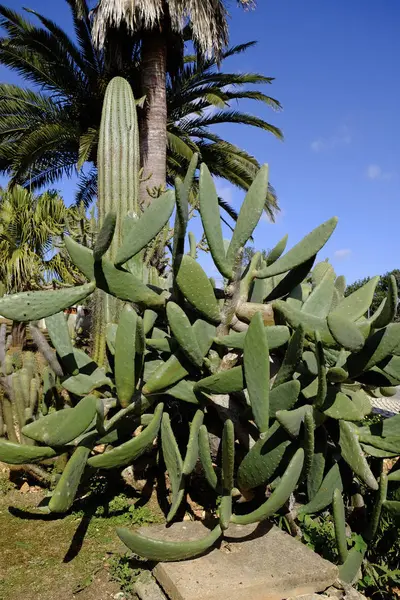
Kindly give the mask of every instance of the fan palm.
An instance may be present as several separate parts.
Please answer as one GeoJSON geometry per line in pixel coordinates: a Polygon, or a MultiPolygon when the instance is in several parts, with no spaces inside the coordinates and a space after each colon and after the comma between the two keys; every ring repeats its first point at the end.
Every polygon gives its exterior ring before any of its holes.
{"type": "MultiPolygon", "coordinates": [[[[127,38],[125,59],[120,46],[118,54],[110,42],[101,51],[94,46],[91,32],[88,7],[85,1],[66,0],[70,6],[75,27],[76,42],[69,38],[61,28],[43,16],[37,15],[43,26],[37,27],[9,8],[0,5],[0,24],[8,34],[0,40],[0,62],[21,74],[26,80],[41,88],[40,92],[7,84],[0,85],[0,170],[9,174],[14,182],[38,187],[51,183],[85,163],[93,167],[82,170],[78,198],[88,204],[96,193],[96,169],[97,139],[104,93],[108,82],[115,74],[122,74],[130,81],[136,97],[141,97],[140,76],[141,62],[133,41],[127,38]]],[[[217,71],[216,57],[205,60],[199,55],[187,58],[178,76],[168,78],[167,93],[168,118],[167,123],[167,180],[170,184],[176,175],[182,175],[193,151],[198,151],[213,173],[244,189],[249,187],[259,166],[255,158],[211,131],[214,125],[221,123],[242,123],[261,128],[281,138],[281,131],[264,120],[232,108],[231,103],[246,98],[265,103],[275,109],[280,109],[279,103],[258,90],[248,89],[252,84],[270,84],[272,79],[256,73],[237,74],[217,71]]],[[[244,51],[254,44],[250,42],[221,53],[219,61],[244,51]]],[[[267,199],[266,208],[271,215],[276,211],[276,200],[272,192],[267,199]]],[[[121,34],[118,39],[126,39],[121,34]]]]}
{"type": "MultiPolygon", "coordinates": [[[[54,280],[72,284],[80,280],[80,276],[75,274],[71,264],[60,250],[60,240],[66,226],[66,220],[77,221],[78,209],[66,207],[61,197],[55,191],[49,191],[37,196],[17,185],[9,189],[0,189],[0,280],[6,293],[12,293],[40,289],[44,286],[51,286],[54,280]]],[[[24,335],[24,326],[15,322],[12,329],[14,346],[20,344],[24,335]]]]}
{"type": "MultiPolygon", "coordinates": [[[[141,40],[141,83],[143,92],[146,96],[145,113],[143,120],[141,140],[141,157],[145,175],[150,174],[152,185],[156,187],[164,185],[166,181],[166,131],[167,111],[166,90],[168,38],[171,32],[183,33],[185,27],[189,22],[192,32],[193,40],[201,53],[205,56],[215,55],[218,60],[228,41],[227,4],[222,0],[99,0],[94,12],[93,25],[93,32],[96,43],[99,47],[106,47],[108,30],[123,26],[134,35],[139,35],[141,40]]],[[[237,0],[238,4],[246,7],[250,6],[248,0],[237,0]]],[[[141,196],[144,200],[147,196],[142,189],[141,196]]]]}

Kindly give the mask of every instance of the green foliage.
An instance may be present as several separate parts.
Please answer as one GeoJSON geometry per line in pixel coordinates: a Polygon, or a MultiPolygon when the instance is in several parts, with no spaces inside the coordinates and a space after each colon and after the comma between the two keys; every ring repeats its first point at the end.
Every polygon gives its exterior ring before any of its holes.
{"type": "Polygon", "coordinates": [[[0,189],[0,281],[4,284],[6,293],[20,292],[42,288],[50,285],[52,280],[72,284],[82,281],[82,277],[69,258],[60,248],[60,238],[69,222],[74,223],[82,217],[76,208],[67,208],[62,199],[55,191],[46,192],[37,196],[20,186],[16,186],[10,189],[0,189]]]}
{"type": "Polygon", "coordinates": [[[15,488],[15,486],[9,479],[9,478],[2,475],[0,478],[0,496],[2,495],[6,495],[15,488]]]}
{"type": "Polygon", "coordinates": [[[334,525],[332,519],[329,515],[324,514],[314,518],[309,515],[300,516],[299,521],[302,534],[302,539],[306,545],[319,554],[324,558],[333,562],[336,562],[338,558],[338,553],[335,535],[334,525]]]}
{"type": "Polygon", "coordinates": [[[109,572],[112,580],[118,583],[123,593],[129,595],[133,594],[133,586],[135,581],[142,572],[142,568],[132,568],[132,560],[127,556],[114,555],[109,562],[109,572]]]}
{"type": "MultiPolygon", "coordinates": [[[[373,315],[378,309],[383,301],[386,297],[390,287],[391,277],[394,277],[398,288],[400,287],[400,270],[395,269],[386,273],[381,276],[377,285],[375,291],[369,310],[369,315],[373,315]]],[[[371,280],[368,276],[347,286],[345,292],[345,296],[348,296],[371,280]]],[[[397,323],[400,319],[400,315],[395,315],[394,320],[397,323]]]]}
{"type": "MultiPolygon", "coordinates": [[[[121,527],[116,532],[132,553],[151,560],[183,560],[203,553],[223,536],[230,523],[254,523],[283,512],[311,524],[307,517],[333,508],[343,579],[354,581],[368,545],[378,530],[381,512],[396,519],[400,502],[391,496],[397,480],[389,475],[387,488],[376,454],[400,455],[399,416],[367,425],[363,420],[371,411],[370,395],[400,383],[396,352],[400,342],[400,326],[387,320],[397,302],[397,291],[393,284],[387,294],[388,312],[381,311],[375,321],[364,321],[363,314],[371,302],[378,277],[345,298],[344,285],[327,262],[313,266],[316,255],[335,230],[337,218],[328,219],[285,254],[285,237],[263,261],[257,253],[246,269],[242,270],[242,251],[259,220],[268,186],[268,167],[261,168],[244,201],[227,251],[210,216],[216,205],[208,170],[201,168],[200,185],[202,192],[200,207],[209,249],[220,272],[227,280],[225,289],[217,291],[191,251],[184,254],[190,191],[197,165],[196,157],[184,182],[177,181],[177,232],[173,243],[171,271],[162,276],[142,258],[171,212],[173,192],[167,192],[130,224],[139,235],[125,238],[122,255],[118,232],[125,215],[116,212],[116,223],[95,242],[96,253],[71,240],[65,244],[72,260],[89,281],[84,290],[103,294],[103,333],[97,338],[94,358],[73,347],[73,360],[64,360],[68,345],[63,335],[51,335],[60,362],[56,365],[59,381],[70,393],[72,408],[59,408],[25,426],[21,432],[58,454],[67,453],[70,457],[46,509],[51,512],[69,511],[80,484],[96,470],[122,469],[141,457],[144,463],[151,460],[168,473],[170,500],[168,523],[183,512],[186,490],[200,456],[207,481],[219,500],[219,522],[200,540],[179,542],[159,541],[121,527]],[[367,501],[369,528],[360,528],[348,554],[346,544],[353,486],[358,484],[367,501]],[[245,496],[256,494],[253,505],[236,501],[235,487],[245,496]],[[95,360],[108,343],[108,360],[102,366],[95,360]],[[218,450],[210,444],[209,430],[220,440],[218,450]],[[265,282],[257,290],[257,302],[251,302],[257,281],[265,282]],[[249,432],[255,442],[248,449],[249,432]],[[293,497],[300,502],[293,510],[293,497]]],[[[107,125],[102,131],[99,171],[102,210],[113,208],[109,194],[126,189],[134,195],[137,179],[119,163],[110,165],[108,159],[113,153],[114,127],[107,125]]],[[[0,314],[12,311],[22,320],[57,312],[68,294],[41,291],[17,298],[0,299],[0,314]]],[[[130,151],[122,124],[117,100],[122,94],[132,107],[132,95],[123,79],[111,82],[101,122],[114,124],[127,157],[130,151]]],[[[30,453],[45,451],[43,446],[30,446],[30,453]]],[[[27,452],[23,444],[17,445],[19,453],[27,452]]]]}
{"type": "Polygon", "coordinates": [[[146,506],[136,507],[130,498],[123,493],[120,493],[111,499],[106,506],[100,506],[96,509],[95,516],[97,518],[105,518],[112,519],[115,525],[130,524],[138,527],[153,523],[159,522],[161,520],[146,506]]]}
{"type": "Polygon", "coordinates": [[[366,560],[363,566],[363,573],[362,577],[358,583],[358,588],[368,597],[375,597],[384,600],[395,600],[399,597],[395,590],[400,584],[400,571],[399,566],[400,546],[400,542],[398,534],[398,527],[393,519],[383,516],[380,521],[380,526],[374,543],[370,546],[366,556],[366,560]]]}
{"type": "MultiPolygon", "coordinates": [[[[252,246],[250,245],[246,245],[243,250],[243,263],[244,267],[248,265],[249,264],[256,253],[256,249],[252,246]]],[[[266,261],[269,253],[269,251],[264,249],[259,250],[261,254],[261,258],[266,261]]]]}

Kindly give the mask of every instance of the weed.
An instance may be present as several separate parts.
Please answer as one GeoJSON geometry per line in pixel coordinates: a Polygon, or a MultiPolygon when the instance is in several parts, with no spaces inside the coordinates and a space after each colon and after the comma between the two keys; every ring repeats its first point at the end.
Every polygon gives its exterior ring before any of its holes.
{"type": "Polygon", "coordinates": [[[373,544],[370,545],[363,567],[363,577],[358,583],[358,587],[364,594],[377,600],[398,600],[399,596],[400,578],[400,539],[398,534],[399,528],[399,523],[389,516],[383,515],[381,519],[377,536],[373,544]]]}
{"type": "Polygon", "coordinates": [[[95,518],[108,518],[112,523],[119,524],[124,524],[128,523],[132,525],[136,525],[141,526],[150,523],[160,522],[160,518],[155,515],[147,506],[136,507],[132,500],[124,494],[120,494],[114,497],[106,506],[99,506],[95,513],[95,518]]]}
{"type": "Polygon", "coordinates": [[[74,595],[84,590],[89,587],[93,583],[95,576],[103,567],[101,566],[96,569],[91,573],[88,575],[80,582],[76,585],[72,592],[74,595]]]}
{"type": "Polygon", "coordinates": [[[301,525],[303,540],[306,545],[324,558],[333,562],[337,561],[338,554],[336,542],[333,522],[329,514],[321,514],[323,515],[313,518],[308,515],[299,516],[299,520],[301,525]]]}
{"type": "MultiPolygon", "coordinates": [[[[135,526],[139,527],[151,523],[159,523],[163,521],[162,517],[153,513],[151,509],[146,506],[137,507],[133,504],[131,499],[123,494],[119,494],[106,504],[97,507],[91,520],[87,534],[91,538],[100,538],[105,543],[110,537],[110,531],[119,526],[135,526]]],[[[74,512],[74,517],[83,517],[85,511],[74,512]]]]}
{"type": "Polygon", "coordinates": [[[9,587],[8,583],[6,579],[0,578],[0,600],[6,600],[9,594],[9,587]]]}
{"type": "Polygon", "coordinates": [[[133,594],[133,586],[136,580],[143,571],[143,569],[139,567],[134,568],[132,565],[132,560],[127,556],[113,556],[109,563],[109,572],[112,580],[119,584],[122,592],[127,595],[129,594],[133,594]]]}
{"type": "MultiPolygon", "coordinates": [[[[362,568],[362,576],[357,585],[358,589],[368,597],[377,600],[398,600],[400,584],[400,565],[399,561],[400,553],[399,523],[389,516],[383,514],[380,521],[378,532],[373,544],[369,545],[362,568]]],[[[313,519],[310,515],[299,516],[303,542],[313,550],[325,558],[335,563],[339,562],[332,516],[327,512],[313,519]]],[[[365,549],[366,544],[361,535],[353,532],[347,541],[349,547],[357,547],[360,551],[365,549]]],[[[283,529],[289,528],[283,516],[275,522],[283,529]]],[[[392,491],[390,497],[392,499],[398,498],[400,487],[392,491]]],[[[367,502],[370,497],[366,496],[367,502]]]]}
{"type": "Polygon", "coordinates": [[[363,419],[362,423],[365,427],[366,426],[376,425],[380,423],[384,420],[384,418],[381,414],[372,412],[363,419]]]}
{"type": "Polygon", "coordinates": [[[131,501],[125,494],[121,493],[113,498],[108,504],[108,508],[109,514],[117,513],[128,510],[132,505],[131,501]]]}
{"type": "Polygon", "coordinates": [[[11,491],[15,488],[15,486],[8,478],[4,477],[0,477],[0,496],[5,495],[11,491]]]}

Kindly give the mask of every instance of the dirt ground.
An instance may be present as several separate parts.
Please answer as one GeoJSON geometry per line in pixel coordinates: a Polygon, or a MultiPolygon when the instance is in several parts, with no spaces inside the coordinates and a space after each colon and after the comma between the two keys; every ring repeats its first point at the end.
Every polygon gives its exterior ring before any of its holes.
{"type": "MultiPolygon", "coordinates": [[[[143,521],[127,521],[126,510],[108,516],[78,512],[56,519],[34,514],[35,509],[46,493],[35,488],[13,489],[0,472],[0,600],[127,600],[133,597],[124,585],[131,574],[126,568],[126,549],[115,534],[116,525],[128,526],[142,524],[151,513],[148,507],[136,510],[133,503],[129,518],[144,515],[143,521]],[[122,579],[122,593],[119,575],[122,579]]],[[[161,519],[158,514],[153,521],[161,519]]]]}

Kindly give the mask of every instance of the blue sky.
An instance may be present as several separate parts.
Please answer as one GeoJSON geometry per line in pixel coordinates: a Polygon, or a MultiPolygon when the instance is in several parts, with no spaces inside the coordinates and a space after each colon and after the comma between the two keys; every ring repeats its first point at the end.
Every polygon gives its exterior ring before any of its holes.
{"type": "MultiPolygon", "coordinates": [[[[286,141],[280,142],[265,132],[233,125],[218,128],[228,139],[254,154],[260,162],[269,162],[271,180],[277,191],[282,211],[275,225],[262,220],[256,231],[255,246],[270,248],[287,232],[291,246],[321,222],[334,215],[339,216],[339,225],[321,255],[322,259],[329,257],[339,274],[344,274],[350,282],[361,277],[378,274],[399,267],[400,243],[400,120],[398,116],[400,101],[400,82],[398,68],[400,52],[400,3],[396,0],[334,0],[282,0],[278,2],[259,0],[256,12],[243,13],[232,4],[231,43],[259,40],[257,47],[225,64],[231,70],[261,72],[277,79],[265,90],[283,103],[283,113],[275,113],[266,107],[243,103],[243,108],[254,111],[283,129],[286,141]]],[[[9,0],[6,4],[18,10],[24,5],[42,12],[69,28],[68,8],[64,0],[9,0]]],[[[238,209],[244,194],[219,181],[218,189],[238,209]]],[[[59,183],[67,202],[73,197],[73,182],[59,183]]],[[[16,77],[0,66],[0,80],[16,82],[16,77]]],[[[204,263],[211,275],[212,264],[206,259],[204,263]]]]}

